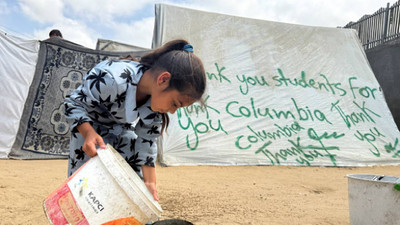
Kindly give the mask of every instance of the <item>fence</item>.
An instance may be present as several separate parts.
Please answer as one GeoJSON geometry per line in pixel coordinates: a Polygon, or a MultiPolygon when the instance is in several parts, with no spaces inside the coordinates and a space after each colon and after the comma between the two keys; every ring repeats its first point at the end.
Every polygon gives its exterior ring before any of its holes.
{"type": "Polygon", "coordinates": [[[371,15],[365,15],[356,22],[351,22],[347,24],[344,28],[349,28],[357,30],[360,40],[363,45],[364,49],[368,49],[376,46],[390,40],[400,37],[400,0],[399,0],[390,7],[390,3],[388,3],[386,8],[382,8],[377,11],[371,15]]]}

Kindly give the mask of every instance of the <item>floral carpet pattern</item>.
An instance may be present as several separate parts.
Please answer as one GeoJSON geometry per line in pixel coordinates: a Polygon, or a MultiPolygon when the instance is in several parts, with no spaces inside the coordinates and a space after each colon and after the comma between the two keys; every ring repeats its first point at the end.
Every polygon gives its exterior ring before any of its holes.
{"type": "Polygon", "coordinates": [[[63,101],[66,96],[80,85],[83,75],[99,62],[107,59],[130,55],[139,57],[145,53],[145,51],[131,52],[108,52],[90,49],[59,38],[51,38],[41,42],[38,60],[35,73],[24,108],[16,140],[13,145],[10,155],[13,158],[27,159],[48,158],[64,158],[68,157],[68,150],[70,138],[69,126],[65,119],[63,101]]]}

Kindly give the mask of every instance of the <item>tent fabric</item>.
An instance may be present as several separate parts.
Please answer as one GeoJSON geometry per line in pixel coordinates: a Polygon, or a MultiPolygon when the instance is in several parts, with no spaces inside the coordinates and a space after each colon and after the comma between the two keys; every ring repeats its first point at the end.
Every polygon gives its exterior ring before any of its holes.
{"type": "Polygon", "coordinates": [[[252,19],[199,11],[159,3],[156,7],[156,19],[153,40],[153,47],[157,47],[172,39],[183,38],[189,41],[194,47],[195,54],[201,58],[205,66],[208,86],[204,96],[206,107],[197,104],[177,110],[175,114],[170,115],[171,123],[163,137],[162,163],[169,166],[182,165],[285,165],[308,166],[359,166],[399,164],[400,160],[399,132],[386,103],[380,87],[370,67],[363,49],[354,30],[347,29],[305,26],[252,19]]]}
{"type": "Polygon", "coordinates": [[[136,57],[142,56],[146,51],[126,52],[112,52],[92,50],[60,38],[50,38],[40,43],[40,50],[33,81],[29,88],[29,95],[25,102],[20,124],[16,138],[9,156],[10,158],[25,159],[36,159],[65,158],[68,156],[69,138],[70,134],[69,130],[69,126],[63,115],[64,109],[63,102],[66,95],[79,86],[83,75],[87,73],[94,65],[101,61],[111,58],[116,58],[130,54],[136,57]]]}
{"type": "Polygon", "coordinates": [[[125,51],[146,51],[150,50],[150,49],[142,47],[131,45],[123,43],[110,40],[102,39],[98,39],[97,42],[96,46],[96,50],[109,51],[115,52],[116,51],[122,52],[125,51]]]}
{"type": "Polygon", "coordinates": [[[29,87],[33,79],[39,48],[39,41],[23,38],[7,31],[3,27],[0,30],[0,74],[2,81],[0,84],[0,100],[1,104],[0,117],[0,158],[8,158],[11,148],[16,136],[23,110],[23,106],[28,94],[29,87]]]}

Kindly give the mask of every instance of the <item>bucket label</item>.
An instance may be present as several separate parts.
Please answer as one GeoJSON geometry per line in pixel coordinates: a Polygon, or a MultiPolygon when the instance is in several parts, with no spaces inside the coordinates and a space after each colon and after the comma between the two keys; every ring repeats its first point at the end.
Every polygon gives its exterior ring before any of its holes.
{"type": "Polygon", "coordinates": [[[88,178],[84,177],[80,179],[79,180],[74,186],[75,188],[79,188],[79,195],[82,196],[83,191],[88,188],[88,178]]]}
{"type": "Polygon", "coordinates": [[[58,203],[63,214],[68,223],[73,224],[78,224],[85,219],[80,210],[77,206],[71,192],[67,192],[67,193],[60,197],[58,201],[58,203]]]}
{"type": "Polygon", "coordinates": [[[79,190],[79,196],[82,197],[85,195],[84,197],[86,201],[91,207],[96,214],[104,210],[104,206],[89,187],[88,181],[89,183],[89,178],[87,177],[82,177],[74,184],[74,188],[79,190]]]}
{"type": "Polygon", "coordinates": [[[97,214],[102,211],[104,210],[104,206],[103,206],[98,198],[96,198],[95,194],[91,191],[87,194],[86,199],[89,204],[93,209],[96,214],[97,214]]]}

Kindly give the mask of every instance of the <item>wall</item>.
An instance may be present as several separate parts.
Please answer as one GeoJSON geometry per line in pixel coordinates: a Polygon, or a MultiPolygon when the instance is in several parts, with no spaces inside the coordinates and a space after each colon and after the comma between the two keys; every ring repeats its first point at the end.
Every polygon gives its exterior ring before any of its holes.
{"type": "Polygon", "coordinates": [[[374,73],[380,85],[383,90],[385,98],[390,110],[397,125],[397,127],[400,127],[400,38],[397,39],[368,50],[366,50],[367,57],[374,73]]]}

